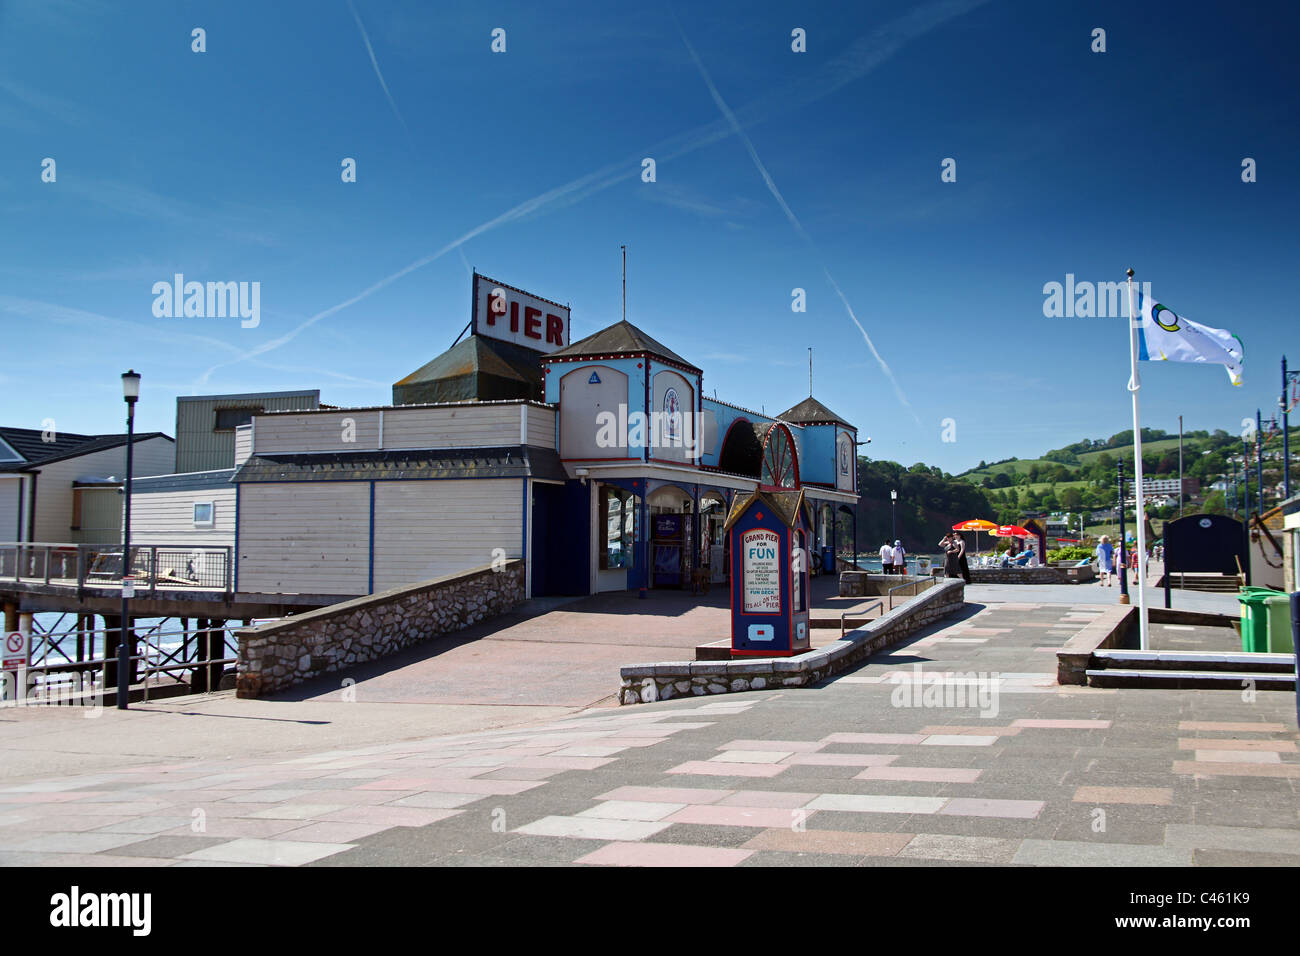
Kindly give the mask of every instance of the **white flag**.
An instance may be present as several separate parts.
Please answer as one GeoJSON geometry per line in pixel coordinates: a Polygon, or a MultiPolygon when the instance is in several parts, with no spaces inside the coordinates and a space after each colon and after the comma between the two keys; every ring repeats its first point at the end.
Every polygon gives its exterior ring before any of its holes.
{"type": "Polygon", "coordinates": [[[1182,317],[1152,299],[1142,299],[1139,334],[1139,359],[1145,361],[1167,361],[1221,364],[1225,366],[1232,384],[1238,386],[1242,384],[1242,364],[1244,360],[1244,347],[1239,337],[1228,331],[1205,326],[1182,317]]]}

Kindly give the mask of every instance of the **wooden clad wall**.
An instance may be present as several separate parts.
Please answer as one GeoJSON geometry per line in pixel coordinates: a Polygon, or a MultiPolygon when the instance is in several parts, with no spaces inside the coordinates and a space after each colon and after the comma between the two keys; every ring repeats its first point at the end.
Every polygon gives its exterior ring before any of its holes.
{"type": "Polygon", "coordinates": [[[137,491],[132,495],[131,512],[133,542],[150,545],[199,545],[230,546],[235,543],[235,489],[232,485],[227,488],[142,493],[137,491]],[[214,526],[210,528],[196,528],[193,521],[193,507],[195,502],[214,502],[214,526]]]}
{"type": "Polygon", "coordinates": [[[361,595],[369,592],[369,482],[288,482],[244,484],[240,489],[238,560],[239,591],[361,595]]]}
{"type": "Polygon", "coordinates": [[[375,482],[374,585],[375,590],[424,580],[492,562],[498,547],[506,558],[522,558],[523,479],[460,479],[375,482]]]}
{"type": "MultiPolygon", "coordinates": [[[[118,447],[75,457],[40,466],[37,488],[34,540],[44,542],[68,542],[72,540],[73,482],[88,477],[122,476],[125,472],[126,443],[118,447]]],[[[133,451],[133,469],[135,477],[167,474],[174,471],[175,455],[174,445],[168,438],[156,438],[136,441],[133,451]]]]}
{"type": "MultiPolygon", "coordinates": [[[[455,406],[344,410],[306,414],[284,414],[256,417],[254,429],[254,454],[264,455],[283,453],[309,452],[422,449],[513,446],[520,444],[521,404],[468,404],[455,406]]],[[[554,447],[554,411],[546,408],[529,407],[529,439],[542,447],[554,447]]]]}

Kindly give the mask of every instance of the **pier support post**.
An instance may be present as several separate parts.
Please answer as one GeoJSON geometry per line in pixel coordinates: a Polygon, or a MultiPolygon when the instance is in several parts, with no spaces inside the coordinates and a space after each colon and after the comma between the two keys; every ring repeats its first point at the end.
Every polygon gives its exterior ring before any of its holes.
{"type": "Polygon", "coordinates": [[[224,620],[205,618],[199,618],[196,639],[195,668],[191,675],[191,692],[198,693],[214,691],[218,689],[223,671],[223,665],[212,662],[221,660],[224,656],[224,620]]]}
{"type": "Polygon", "coordinates": [[[8,602],[4,604],[4,629],[6,633],[18,630],[18,607],[16,603],[8,602]]]}

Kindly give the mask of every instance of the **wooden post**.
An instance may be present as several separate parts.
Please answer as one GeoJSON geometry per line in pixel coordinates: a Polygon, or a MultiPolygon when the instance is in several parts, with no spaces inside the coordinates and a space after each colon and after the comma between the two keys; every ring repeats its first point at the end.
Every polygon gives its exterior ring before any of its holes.
{"type": "Polygon", "coordinates": [[[16,603],[6,602],[4,605],[4,628],[6,633],[12,632],[18,630],[18,607],[16,603]]]}

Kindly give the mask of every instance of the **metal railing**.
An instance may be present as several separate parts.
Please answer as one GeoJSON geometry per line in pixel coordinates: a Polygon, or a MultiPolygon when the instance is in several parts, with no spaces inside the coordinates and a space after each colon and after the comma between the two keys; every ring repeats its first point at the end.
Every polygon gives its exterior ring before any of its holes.
{"type": "Polygon", "coordinates": [[[840,635],[842,640],[846,632],[846,618],[850,616],[859,617],[868,613],[872,610],[878,607],[883,607],[883,601],[877,600],[860,610],[850,609],[841,613],[840,618],[841,630],[840,635]]]}
{"type": "MultiPolygon", "coordinates": [[[[10,542],[0,544],[0,580],[76,586],[79,596],[88,589],[119,587],[124,572],[122,544],[40,543],[10,542]]],[[[192,546],[132,544],[126,570],[135,578],[137,592],[153,596],[160,589],[195,589],[223,591],[230,595],[233,584],[233,548],[229,546],[197,545],[192,546]]]]}
{"type": "Polygon", "coordinates": [[[935,583],[935,578],[933,576],[925,578],[920,578],[890,588],[886,591],[889,602],[889,609],[893,610],[893,597],[895,592],[911,587],[917,589],[913,591],[913,596],[930,587],[935,583]]]}
{"type": "MultiPolygon", "coordinates": [[[[117,656],[83,656],[85,649],[99,646],[106,649],[110,637],[118,637],[119,628],[77,629],[59,632],[31,634],[30,664],[25,668],[5,672],[0,681],[4,706],[13,706],[15,701],[30,700],[49,703],[70,702],[72,698],[114,693],[115,685],[105,688],[109,669],[117,666],[117,656]],[[75,641],[77,658],[71,657],[63,645],[75,641]],[[21,682],[21,692],[14,686],[21,682]]],[[[237,663],[238,644],[234,632],[242,624],[186,630],[162,630],[162,623],[153,627],[134,631],[136,653],[129,658],[134,666],[135,685],[142,685],[143,700],[148,701],[151,687],[158,690],[162,685],[162,678],[180,671],[207,671],[200,681],[202,692],[216,692],[225,666],[237,663]],[[219,656],[208,658],[218,635],[220,639],[219,656]],[[181,638],[178,646],[167,648],[165,638],[181,638]]]]}

